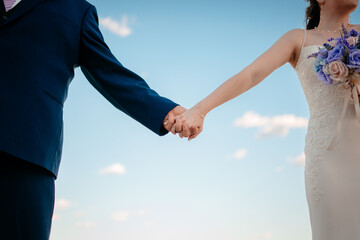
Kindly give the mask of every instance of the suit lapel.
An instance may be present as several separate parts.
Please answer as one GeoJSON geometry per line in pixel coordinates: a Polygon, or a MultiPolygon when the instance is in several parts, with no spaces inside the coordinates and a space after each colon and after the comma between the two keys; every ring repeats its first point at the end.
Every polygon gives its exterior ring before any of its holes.
{"type": "Polygon", "coordinates": [[[28,12],[36,6],[42,2],[46,1],[44,0],[23,0],[19,3],[18,3],[19,5],[12,13],[4,23],[3,21],[3,25],[5,25],[17,19],[22,16],[28,12]]]}

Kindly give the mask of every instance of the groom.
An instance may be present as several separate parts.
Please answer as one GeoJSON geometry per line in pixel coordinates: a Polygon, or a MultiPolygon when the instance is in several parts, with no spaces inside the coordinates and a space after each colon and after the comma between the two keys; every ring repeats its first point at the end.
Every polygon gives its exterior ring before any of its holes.
{"type": "Polygon", "coordinates": [[[175,116],[182,113],[185,109],[170,100],[160,96],[146,84],[142,78],[121,65],[108,48],[98,27],[98,19],[95,7],[84,0],[0,0],[0,146],[0,239],[9,240],[45,240],[49,239],[54,202],[54,182],[57,176],[61,157],[63,137],[63,105],[66,99],[69,85],[74,76],[74,68],[79,67],[89,81],[110,103],[160,136],[166,134],[173,125],[175,116]]]}

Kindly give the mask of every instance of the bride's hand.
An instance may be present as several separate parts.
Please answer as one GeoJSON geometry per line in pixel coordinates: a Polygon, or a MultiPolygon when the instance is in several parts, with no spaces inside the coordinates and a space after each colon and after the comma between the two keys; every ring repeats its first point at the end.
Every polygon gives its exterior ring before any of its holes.
{"type": "Polygon", "coordinates": [[[203,125],[205,116],[200,113],[196,108],[191,108],[183,113],[183,114],[177,116],[175,122],[176,122],[171,130],[172,133],[179,133],[180,138],[187,137],[189,141],[195,138],[201,133],[203,129],[203,125]]]}

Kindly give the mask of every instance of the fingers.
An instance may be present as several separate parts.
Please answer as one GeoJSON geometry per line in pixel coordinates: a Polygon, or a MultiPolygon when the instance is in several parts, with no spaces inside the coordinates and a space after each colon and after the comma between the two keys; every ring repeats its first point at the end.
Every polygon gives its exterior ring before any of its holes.
{"type": "Polygon", "coordinates": [[[179,134],[180,139],[181,138],[182,138],[186,137],[184,135],[184,129],[187,127],[184,125],[184,121],[182,124],[182,130],[179,134]]]}
{"type": "Polygon", "coordinates": [[[179,135],[182,131],[183,125],[182,127],[183,123],[182,125],[182,120],[180,120],[177,116],[174,121],[174,123],[170,130],[171,133],[175,135],[177,134],[175,133],[179,133],[179,135]]]}
{"type": "Polygon", "coordinates": [[[194,127],[194,126],[190,128],[190,135],[188,136],[195,135],[199,130],[199,128],[198,127],[194,127]]]}
{"type": "Polygon", "coordinates": [[[170,131],[173,126],[175,122],[175,117],[173,113],[171,112],[169,112],[165,119],[163,123],[164,128],[168,131],[170,131]]]}
{"type": "Polygon", "coordinates": [[[182,128],[181,137],[183,137],[188,138],[190,135],[190,130],[187,124],[185,123],[184,122],[182,128]]]}
{"type": "Polygon", "coordinates": [[[176,117],[175,122],[175,123],[172,130],[173,132],[178,133],[180,138],[188,138],[190,135],[190,130],[188,124],[180,117],[176,117]]]}
{"type": "Polygon", "coordinates": [[[181,133],[182,131],[183,125],[183,121],[182,121],[178,118],[176,118],[175,128],[175,132],[177,133],[181,133]]]}
{"type": "Polygon", "coordinates": [[[196,130],[198,131],[194,131],[193,134],[190,135],[188,139],[190,142],[193,138],[194,139],[202,132],[203,128],[201,127],[196,130]]]}
{"type": "Polygon", "coordinates": [[[176,121],[171,128],[170,131],[172,134],[176,135],[176,130],[175,129],[176,125],[176,121]]]}
{"type": "Polygon", "coordinates": [[[169,115],[167,122],[166,127],[171,133],[175,135],[178,133],[180,138],[187,138],[191,140],[197,137],[201,132],[202,131],[203,119],[200,119],[201,116],[198,115],[198,113],[191,111],[186,111],[178,115],[176,113],[170,114],[169,115]]]}
{"type": "MultiPolygon", "coordinates": [[[[182,121],[182,128],[181,126],[182,130],[183,131],[178,132],[180,138],[184,138],[183,132],[184,134],[183,130],[184,128],[184,124],[182,121]]],[[[177,121],[180,123],[180,122],[178,119],[177,121]]],[[[176,131],[177,131],[177,130],[176,129],[176,131]]]]}

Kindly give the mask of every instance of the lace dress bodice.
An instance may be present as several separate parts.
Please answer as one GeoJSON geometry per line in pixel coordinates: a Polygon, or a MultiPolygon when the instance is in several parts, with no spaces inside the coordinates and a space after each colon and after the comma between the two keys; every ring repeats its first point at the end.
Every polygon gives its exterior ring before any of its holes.
{"type": "MultiPolygon", "coordinates": [[[[307,134],[305,140],[305,154],[310,154],[311,152],[324,151],[334,135],[344,102],[345,96],[350,90],[345,88],[341,85],[331,85],[325,84],[317,78],[317,76],[314,70],[314,64],[315,58],[308,58],[310,54],[317,52],[321,45],[310,45],[302,48],[297,65],[295,69],[302,86],[309,108],[310,116],[307,134]]],[[[350,103],[348,107],[348,117],[355,114],[353,104],[350,103]]]]}

